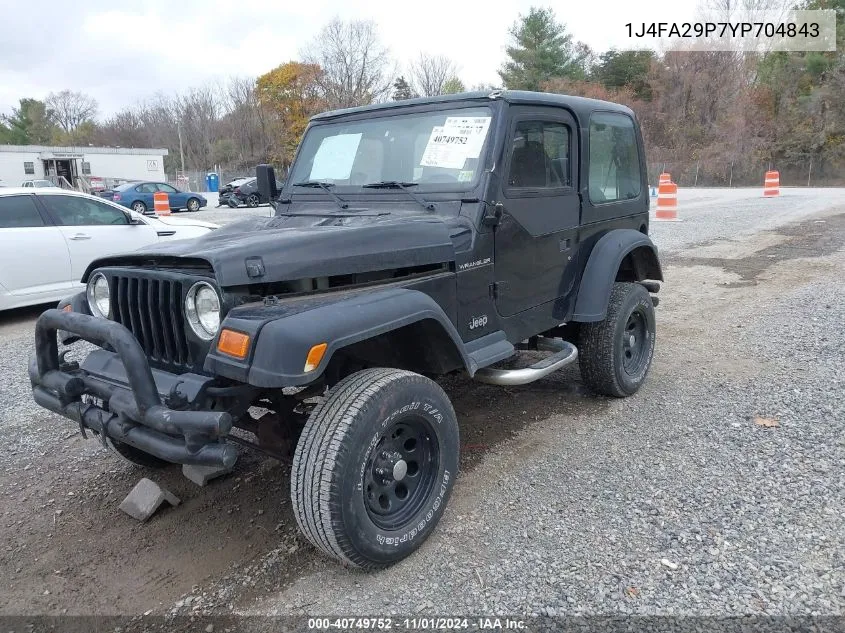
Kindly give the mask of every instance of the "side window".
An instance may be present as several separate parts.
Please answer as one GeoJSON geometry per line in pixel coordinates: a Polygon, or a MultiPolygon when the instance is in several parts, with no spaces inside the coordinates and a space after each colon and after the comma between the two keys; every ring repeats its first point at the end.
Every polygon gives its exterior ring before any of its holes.
{"type": "Polygon", "coordinates": [[[158,183],[157,185],[158,191],[163,192],[170,194],[178,193],[177,189],[167,184],[163,183],[158,183]]]}
{"type": "Polygon", "coordinates": [[[558,188],[571,186],[570,155],[570,129],[562,123],[543,121],[522,121],[517,124],[512,145],[510,168],[507,181],[508,187],[517,188],[558,188]]]}
{"type": "Polygon", "coordinates": [[[155,185],[151,183],[146,183],[135,187],[135,191],[139,193],[155,193],[157,190],[155,185]]]}
{"type": "Polygon", "coordinates": [[[129,225],[129,220],[124,212],[109,205],[98,201],[79,196],[61,195],[44,195],[40,197],[60,225],[69,226],[125,225],[129,225]]]}
{"type": "Polygon", "coordinates": [[[592,204],[632,199],[638,197],[641,191],[641,174],[636,137],[633,121],[626,115],[610,113],[593,113],[590,122],[589,136],[590,152],[589,177],[589,196],[592,204]]]}
{"type": "Polygon", "coordinates": [[[32,196],[28,195],[21,195],[17,196],[0,196],[0,228],[9,228],[40,227],[44,226],[43,220],[36,207],[32,196]]]}

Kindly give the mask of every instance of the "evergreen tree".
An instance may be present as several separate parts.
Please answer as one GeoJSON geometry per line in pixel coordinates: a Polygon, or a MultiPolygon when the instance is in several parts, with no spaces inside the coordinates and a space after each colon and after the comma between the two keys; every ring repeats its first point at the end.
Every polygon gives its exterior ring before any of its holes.
{"type": "Polygon", "coordinates": [[[581,80],[585,77],[584,57],[573,43],[571,35],[567,33],[565,26],[557,22],[553,10],[549,8],[543,9],[532,7],[526,16],[521,15],[509,31],[513,43],[506,48],[509,59],[498,72],[507,89],[540,90],[543,83],[553,78],[565,78],[581,80]]]}
{"type": "Polygon", "coordinates": [[[393,85],[394,90],[392,99],[395,101],[410,99],[417,97],[417,96],[413,91],[408,83],[403,76],[399,76],[395,81],[393,85]]]}

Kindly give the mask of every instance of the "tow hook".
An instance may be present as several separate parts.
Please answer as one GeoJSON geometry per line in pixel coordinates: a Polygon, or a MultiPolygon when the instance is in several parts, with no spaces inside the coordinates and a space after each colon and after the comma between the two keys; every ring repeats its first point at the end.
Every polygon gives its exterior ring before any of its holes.
{"type": "Polygon", "coordinates": [[[175,410],[181,410],[186,408],[188,404],[188,400],[186,396],[181,393],[178,389],[179,385],[183,384],[184,381],[178,381],[173,386],[164,400],[164,404],[169,408],[175,410]]]}

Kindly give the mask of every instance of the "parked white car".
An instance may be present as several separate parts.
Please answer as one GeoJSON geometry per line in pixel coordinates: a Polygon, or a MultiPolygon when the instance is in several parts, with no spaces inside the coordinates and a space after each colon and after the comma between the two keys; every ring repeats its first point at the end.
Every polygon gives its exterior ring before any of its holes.
{"type": "Polygon", "coordinates": [[[88,265],[96,258],[132,251],[162,240],[190,238],[206,234],[219,225],[190,218],[163,216],[145,216],[100,198],[73,191],[56,188],[2,188],[0,192],[0,310],[58,301],[85,287],[79,282],[88,265]]]}
{"type": "Polygon", "coordinates": [[[21,183],[21,187],[26,188],[47,188],[58,187],[54,183],[49,180],[43,179],[33,179],[29,180],[26,180],[21,183]]]}

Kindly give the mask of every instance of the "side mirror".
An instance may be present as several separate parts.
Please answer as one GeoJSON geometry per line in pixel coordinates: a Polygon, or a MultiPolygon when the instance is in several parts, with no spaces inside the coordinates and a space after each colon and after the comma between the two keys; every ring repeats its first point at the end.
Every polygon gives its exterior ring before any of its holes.
{"type": "Polygon", "coordinates": [[[142,222],[130,212],[125,212],[125,214],[127,218],[130,225],[138,225],[142,224],[142,222]]]}
{"type": "Polygon", "coordinates": [[[267,164],[261,164],[256,167],[257,184],[260,194],[263,198],[270,201],[274,200],[278,197],[279,191],[276,184],[275,172],[273,167],[267,164]]]}

